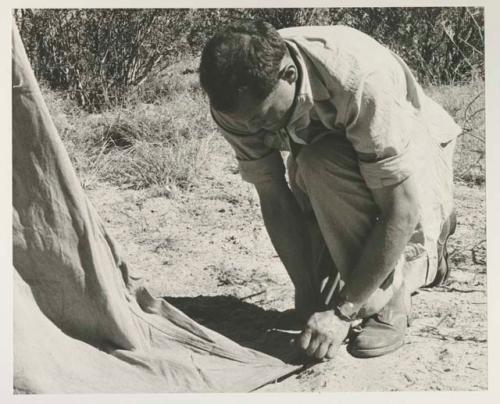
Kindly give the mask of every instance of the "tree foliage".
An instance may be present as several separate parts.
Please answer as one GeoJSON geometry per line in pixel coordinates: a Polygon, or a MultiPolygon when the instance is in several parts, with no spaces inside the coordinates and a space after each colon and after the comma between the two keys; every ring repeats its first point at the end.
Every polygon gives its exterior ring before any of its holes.
{"type": "Polygon", "coordinates": [[[16,9],[15,16],[29,57],[38,79],[47,83],[52,89],[67,91],[81,106],[91,111],[123,103],[129,93],[142,84],[146,78],[186,55],[198,55],[204,44],[213,33],[229,21],[240,18],[253,18],[266,20],[278,28],[291,26],[341,24],[352,26],[370,35],[402,56],[424,84],[452,84],[484,76],[484,17],[482,8],[455,7],[451,8],[305,8],[267,9],[37,9],[16,9]]]}

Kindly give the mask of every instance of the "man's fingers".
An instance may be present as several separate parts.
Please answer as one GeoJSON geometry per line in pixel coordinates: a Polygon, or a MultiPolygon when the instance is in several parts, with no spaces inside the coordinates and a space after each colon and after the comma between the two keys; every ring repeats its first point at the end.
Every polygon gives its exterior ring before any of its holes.
{"type": "Polygon", "coordinates": [[[312,336],[312,332],[308,329],[306,328],[301,334],[298,341],[299,343],[300,348],[304,349],[305,351],[308,347],[312,336]]]}
{"type": "Polygon", "coordinates": [[[309,356],[313,356],[321,343],[321,342],[320,338],[316,335],[313,337],[312,337],[306,350],[306,354],[309,356]]]}
{"type": "Polygon", "coordinates": [[[338,344],[332,343],[334,344],[330,344],[327,352],[325,356],[328,359],[332,359],[336,354],[338,350],[340,345],[338,344]]]}
{"type": "Polygon", "coordinates": [[[322,342],[316,350],[314,354],[314,357],[319,360],[323,359],[327,353],[329,349],[330,345],[328,342],[322,342]]]}

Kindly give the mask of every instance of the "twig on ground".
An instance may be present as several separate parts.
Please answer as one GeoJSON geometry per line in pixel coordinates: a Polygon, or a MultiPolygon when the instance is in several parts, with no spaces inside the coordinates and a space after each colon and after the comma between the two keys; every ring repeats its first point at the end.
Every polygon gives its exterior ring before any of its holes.
{"type": "Polygon", "coordinates": [[[443,316],[442,316],[438,323],[433,327],[437,329],[449,316],[450,318],[450,313],[447,313],[443,316]]]}
{"type": "Polygon", "coordinates": [[[452,252],[448,254],[448,259],[450,259],[458,252],[458,248],[454,248],[452,252]]]}
{"type": "Polygon", "coordinates": [[[474,264],[479,265],[485,265],[486,263],[485,259],[479,258],[477,256],[477,252],[476,248],[486,241],[485,239],[483,240],[482,240],[474,246],[473,246],[471,250],[472,254],[472,259],[474,264]]]}
{"type": "MultiPolygon", "coordinates": [[[[484,94],[484,90],[482,90],[472,98],[473,99],[469,102],[464,110],[464,122],[466,122],[468,121],[468,117],[467,115],[468,111],[474,103],[480,96],[484,94]]],[[[484,111],[484,108],[483,109],[484,111]]]]}
{"type": "Polygon", "coordinates": [[[485,110],[485,108],[483,107],[481,108],[480,108],[472,113],[472,114],[467,117],[467,121],[471,120],[474,116],[481,112],[484,112],[485,110]]]}
{"type": "MultiPolygon", "coordinates": [[[[430,326],[430,327],[420,331],[429,332],[428,334],[413,334],[414,337],[429,339],[436,339],[444,341],[467,342],[483,343],[487,343],[487,338],[479,338],[475,336],[465,337],[461,335],[454,335],[456,336],[451,335],[441,334],[438,329],[437,331],[434,327],[430,326]]],[[[416,342],[411,342],[414,343],[416,342]]]]}
{"type": "Polygon", "coordinates": [[[249,295],[241,298],[239,300],[243,301],[263,294],[267,291],[266,290],[262,290],[262,291],[255,293],[249,295]]]}
{"type": "Polygon", "coordinates": [[[471,133],[475,128],[464,128],[460,136],[467,134],[471,137],[476,139],[482,142],[483,143],[485,143],[485,139],[482,137],[480,137],[471,133]]]}
{"type": "Polygon", "coordinates": [[[473,168],[480,167],[480,162],[483,158],[483,155],[480,155],[473,164],[472,164],[464,170],[461,171],[463,172],[458,173],[458,177],[462,177],[466,174],[470,172],[473,168]]]}
{"type": "Polygon", "coordinates": [[[446,292],[453,293],[451,292],[464,293],[471,293],[480,292],[484,293],[486,291],[479,289],[461,289],[453,287],[449,288],[443,288],[443,291],[446,292]]]}

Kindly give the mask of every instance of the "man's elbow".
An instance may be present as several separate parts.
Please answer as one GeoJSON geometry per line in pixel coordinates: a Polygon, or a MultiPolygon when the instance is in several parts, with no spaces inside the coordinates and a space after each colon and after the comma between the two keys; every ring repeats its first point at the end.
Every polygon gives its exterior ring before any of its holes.
{"type": "Polygon", "coordinates": [[[420,220],[420,216],[419,197],[418,190],[411,176],[403,182],[393,186],[378,190],[374,194],[376,201],[380,208],[381,212],[381,221],[391,225],[393,227],[408,229],[407,231],[412,231],[417,225],[420,220]]]}
{"type": "Polygon", "coordinates": [[[404,198],[404,199],[399,201],[399,202],[395,208],[391,213],[389,220],[398,224],[398,226],[405,230],[407,232],[412,232],[415,228],[421,219],[419,206],[416,198],[404,198]]]}
{"type": "Polygon", "coordinates": [[[421,217],[420,218],[420,213],[417,205],[415,204],[409,204],[406,210],[406,227],[412,230],[415,229],[415,228],[420,221],[421,217]]]}

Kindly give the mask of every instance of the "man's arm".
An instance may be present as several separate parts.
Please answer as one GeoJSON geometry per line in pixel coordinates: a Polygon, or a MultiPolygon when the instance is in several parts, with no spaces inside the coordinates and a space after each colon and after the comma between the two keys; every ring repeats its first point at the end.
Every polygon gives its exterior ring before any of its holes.
{"type": "MultiPolygon", "coordinates": [[[[341,293],[348,301],[354,303],[354,309],[359,308],[382,283],[393,270],[418,222],[417,209],[418,193],[412,174],[415,168],[412,153],[412,138],[416,135],[412,107],[407,103],[406,96],[402,90],[406,81],[405,75],[396,62],[383,67],[374,66],[372,71],[366,72],[359,84],[350,97],[344,97],[342,102],[338,98],[338,115],[346,129],[346,135],[358,155],[360,172],[371,191],[374,199],[380,210],[380,220],[375,223],[359,255],[357,263],[350,273],[341,293]]],[[[308,322],[300,340],[302,346],[308,353],[313,352],[316,357],[329,357],[345,336],[345,326],[332,310],[313,314],[308,322]]]]}
{"type": "Polygon", "coordinates": [[[307,236],[307,225],[302,212],[296,200],[286,182],[284,178],[280,180],[267,181],[255,184],[260,201],[262,214],[268,234],[296,289],[296,304],[311,307],[296,307],[302,311],[306,311],[313,308],[315,295],[309,272],[311,264],[310,241],[307,236]]]}
{"type": "Polygon", "coordinates": [[[372,190],[375,201],[380,209],[380,220],[374,225],[357,264],[347,280],[341,293],[344,298],[359,307],[367,300],[374,291],[378,288],[394,269],[406,246],[419,220],[417,205],[418,196],[414,178],[410,177],[398,184],[372,190]]]}
{"type": "Polygon", "coordinates": [[[306,273],[311,270],[310,241],[307,235],[307,225],[304,219],[300,208],[285,180],[285,169],[282,158],[279,152],[268,145],[265,140],[267,132],[248,133],[242,124],[212,109],[211,110],[214,120],[221,129],[224,136],[235,152],[242,179],[255,185],[260,200],[262,213],[268,234],[296,289],[296,306],[302,306],[300,302],[309,303],[314,297],[310,277],[306,273]]]}
{"type": "MultiPolygon", "coordinates": [[[[347,301],[354,303],[357,310],[383,282],[394,268],[412,234],[419,219],[416,207],[417,191],[413,178],[410,176],[401,183],[378,189],[372,190],[375,200],[381,211],[380,219],[374,226],[362,251],[358,262],[354,270],[346,282],[341,294],[347,301]]],[[[335,354],[339,346],[347,334],[349,323],[338,318],[331,309],[324,312],[314,313],[309,319],[299,341],[300,346],[308,355],[321,359],[326,358],[331,359],[335,354]]]]}

